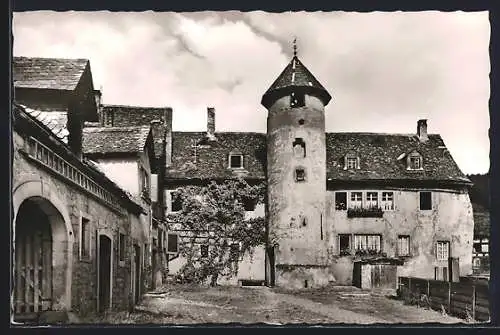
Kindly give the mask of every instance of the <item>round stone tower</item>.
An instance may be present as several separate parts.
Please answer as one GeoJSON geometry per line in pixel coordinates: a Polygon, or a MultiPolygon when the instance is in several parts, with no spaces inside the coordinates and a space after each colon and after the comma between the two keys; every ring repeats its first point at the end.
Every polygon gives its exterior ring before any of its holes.
{"type": "Polygon", "coordinates": [[[268,109],[267,128],[267,166],[269,247],[267,255],[267,268],[268,280],[271,285],[290,287],[317,287],[328,283],[327,227],[325,214],[326,188],[326,167],[325,118],[324,109],[331,99],[330,95],[298,58],[295,50],[293,58],[280,75],[263,96],[261,103],[268,109]]]}

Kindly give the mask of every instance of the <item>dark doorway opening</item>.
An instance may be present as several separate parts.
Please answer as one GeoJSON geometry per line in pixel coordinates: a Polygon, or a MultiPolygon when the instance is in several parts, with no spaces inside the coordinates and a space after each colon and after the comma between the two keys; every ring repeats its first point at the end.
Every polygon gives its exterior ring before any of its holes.
{"type": "Polygon", "coordinates": [[[267,251],[268,267],[268,285],[272,287],[275,286],[275,252],[274,247],[269,247],[267,251]]]}
{"type": "Polygon", "coordinates": [[[140,259],[140,248],[138,245],[134,245],[134,258],[135,274],[135,278],[134,282],[135,286],[134,293],[135,291],[135,302],[138,303],[140,299],[140,268],[141,270],[140,264],[141,266],[140,259]]]}
{"type": "Polygon", "coordinates": [[[111,257],[112,253],[111,248],[111,239],[104,235],[99,235],[99,263],[98,286],[99,290],[98,295],[99,306],[98,307],[98,312],[102,313],[110,308],[111,279],[111,257]]]}

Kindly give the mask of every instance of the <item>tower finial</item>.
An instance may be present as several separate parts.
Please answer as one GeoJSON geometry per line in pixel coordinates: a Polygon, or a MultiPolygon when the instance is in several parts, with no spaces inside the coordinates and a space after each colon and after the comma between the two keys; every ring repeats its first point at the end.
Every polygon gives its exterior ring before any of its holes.
{"type": "Polygon", "coordinates": [[[294,57],[298,56],[297,55],[297,39],[295,36],[293,42],[293,47],[294,57]]]}

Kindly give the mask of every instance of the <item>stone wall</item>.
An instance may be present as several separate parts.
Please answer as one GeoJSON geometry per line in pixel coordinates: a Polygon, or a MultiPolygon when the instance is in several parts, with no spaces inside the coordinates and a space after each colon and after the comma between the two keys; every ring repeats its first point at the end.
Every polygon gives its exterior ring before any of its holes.
{"type": "MultiPolygon", "coordinates": [[[[113,282],[112,305],[114,309],[124,309],[128,307],[130,286],[130,248],[126,248],[126,261],[121,266],[117,260],[118,252],[118,235],[120,231],[128,237],[131,235],[129,215],[124,208],[119,208],[120,213],[92,195],[85,190],[44,167],[28,160],[18,149],[25,146],[24,138],[14,131],[13,136],[14,143],[13,176],[13,195],[16,212],[20,204],[32,194],[48,199],[59,210],[66,221],[66,230],[72,240],[71,255],[66,255],[63,251],[58,249],[54,251],[53,258],[64,257],[69,276],[64,278],[65,269],[54,269],[53,283],[54,291],[69,290],[68,305],[62,304],[56,305],[54,309],[71,309],[81,314],[94,313],[96,309],[97,283],[97,249],[98,233],[105,232],[112,237],[113,242],[112,265],[113,282]],[[88,218],[90,226],[90,257],[82,258],[80,252],[80,229],[82,217],[88,218]],[[42,190],[37,193],[25,191],[23,185],[29,185],[42,190]]],[[[64,243],[69,246],[69,241],[64,243]]]]}

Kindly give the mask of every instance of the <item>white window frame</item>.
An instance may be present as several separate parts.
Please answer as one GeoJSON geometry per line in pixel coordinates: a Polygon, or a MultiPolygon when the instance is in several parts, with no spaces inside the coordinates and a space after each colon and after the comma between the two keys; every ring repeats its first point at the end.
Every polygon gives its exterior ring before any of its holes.
{"type": "Polygon", "coordinates": [[[410,256],[411,254],[411,237],[408,235],[400,235],[398,236],[397,245],[397,252],[398,256],[410,256]],[[403,254],[402,242],[403,240],[407,240],[406,245],[407,247],[404,253],[403,254]]]}
{"type": "Polygon", "coordinates": [[[395,192],[391,191],[382,191],[381,194],[381,202],[380,207],[381,205],[382,210],[387,211],[393,211],[395,208],[395,192]],[[387,195],[391,195],[392,200],[389,200],[389,196],[387,195]]]}
{"type": "Polygon", "coordinates": [[[378,208],[379,206],[379,192],[375,191],[366,191],[364,195],[365,202],[364,203],[364,207],[368,209],[373,208],[378,208]],[[375,194],[375,198],[373,200],[373,194],[375,194]],[[374,202],[375,206],[372,206],[374,202]],[[369,196],[370,194],[370,198],[369,200],[369,196]]]}
{"type": "Polygon", "coordinates": [[[92,245],[91,229],[92,225],[91,224],[92,220],[90,215],[86,213],[80,212],[79,223],[79,242],[78,240],[79,248],[79,260],[82,261],[90,261],[92,257],[92,248],[91,243],[92,245]],[[88,249],[88,255],[84,255],[83,252],[82,241],[84,240],[83,231],[83,223],[84,219],[88,225],[88,236],[86,241],[86,245],[88,249]]]}
{"type": "Polygon", "coordinates": [[[449,259],[450,255],[450,242],[448,241],[437,241],[436,244],[436,259],[439,261],[446,261],[449,259]],[[445,246],[446,246],[446,248],[442,248],[445,246]]]}
{"type": "Polygon", "coordinates": [[[376,245],[375,249],[377,252],[381,252],[382,250],[382,236],[379,234],[355,234],[354,237],[354,250],[355,252],[359,250],[374,250],[374,249],[369,247],[369,246],[373,246],[373,241],[370,244],[370,240],[373,240],[375,237],[378,239],[378,244],[376,241],[375,245],[376,245]],[[358,245],[363,245],[363,242],[365,242],[366,249],[358,248],[358,245]],[[367,241],[363,241],[364,238],[367,241]]]}
{"type": "Polygon", "coordinates": [[[355,169],[357,169],[357,158],[355,157],[350,156],[346,157],[346,169],[350,170],[355,169]]]}
{"type": "Polygon", "coordinates": [[[363,208],[363,192],[359,191],[351,191],[349,192],[348,201],[348,208],[352,208],[350,209],[357,208],[363,208]],[[359,206],[354,206],[353,204],[355,203],[359,203],[359,206]],[[357,199],[353,200],[353,195],[357,195],[354,197],[357,199]],[[359,202],[358,199],[358,194],[359,196],[359,202]]]}
{"type": "Polygon", "coordinates": [[[233,169],[243,169],[244,167],[244,155],[240,153],[230,153],[229,156],[228,164],[228,168],[233,169]],[[236,167],[233,167],[232,164],[232,157],[236,157],[236,156],[240,157],[240,162],[241,162],[240,166],[236,167]]]}
{"type": "Polygon", "coordinates": [[[407,160],[407,170],[418,171],[424,170],[423,169],[423,158],[421,154],[417,152],[413,152],[409,154],[407,160]],[[418,167],[414,167],[412,163],[415,158],[417,162],[418,160],[418,167]]]}

